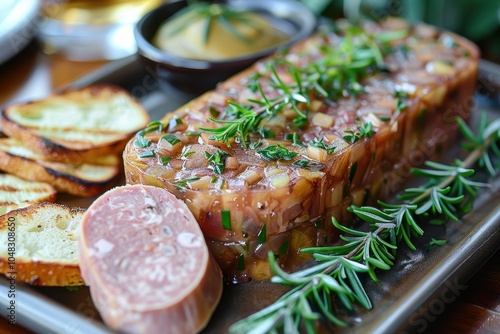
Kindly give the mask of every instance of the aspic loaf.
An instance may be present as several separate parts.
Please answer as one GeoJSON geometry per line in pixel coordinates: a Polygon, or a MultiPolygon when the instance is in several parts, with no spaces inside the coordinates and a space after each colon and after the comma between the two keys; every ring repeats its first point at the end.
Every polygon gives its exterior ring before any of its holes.
{"type": "Polygon", "coordinates": [[[476,78],[479,54],[476,46],[459,36],[422,24],[413,26],[401,19],[389,19],[378,23],[368,22],[357,28],[341,21],[329,32],[314,35],[290,49],[258,63],[172,113],[143,131],[128,143],[123,155],[127,182],[163,186],[186,202],[199,223],[207,242],[229,281],[239,282],[268,279],[272,274],[267,261],[268,251],[276,253],[280,265],[288,271],[297,268],[308,257],[299,250],[304,247],[327,244],[337,239],[331,223],[331,217],[348,224],[352,217],[346,209],[351,205],[360,205],[393,194],[409,175],[409,168],[419,165],[426,159],[441,156],[457,136],[456,117],[469,118],[476,78]],[[223,127],[233,135],[215,137],[212,129],[223,127]],[[253,123],[252,116],[261,120],[253,123]]]}
{"type": "Polygon", "coordinates": [[[25,145],[46,156],[49,160],[75,164],[88,162],[92,163],[106,155],[121,153],[125,144],[131,136],[149,122],[149,116],[147,112],[136,99],[123,89],[109,84],[96,84],[87,87],[59,92],[41,100],[8,106],[0,114],[0,127],[7,136],[18,139],[25,145]]]}

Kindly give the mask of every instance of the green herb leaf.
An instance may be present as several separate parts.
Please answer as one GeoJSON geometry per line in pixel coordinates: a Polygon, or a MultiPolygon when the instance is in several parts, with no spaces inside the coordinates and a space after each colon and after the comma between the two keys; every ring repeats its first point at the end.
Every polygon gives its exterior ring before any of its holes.
{"type": "Polygon", "coordinates": [[[261,149],[257,150],[257,152],[261,157],[262,158],[269,161],[272,160],[291,160],[299,153],[289,151],[286,147],[281,144],[276,144],[278,145],[271,145],[261,149]]]}
{"type": "Polygon", "coordinates": [[[187,179],[177,181],[172,184],[178,189],[176,190],[181,190],[186,187],[186,185],[190,182],[196,181],[200,179],[199,177],[193,177],[189,178],[185,178],[187,179]]]}
{"type": "Polygon", "coordinates": [[[258,234],[258,243],[260,244],[264,244],[266,241],[266,224],[264,223],[261,229],[258,234]]]}
{"type": "Polygon", "coordinates": [[[145,137],[143,136],[138,135],[134,141],[134,146],[140,148],[145,148],[150,146],[151,142],[150,140],[145,139],[145,137]]]}
{"type": "Polygon", "coordinates": [[[172,157],[160,156],[159,157],[159,161],[162,165],[166,165],[173,159],[172,157]]]}
{"type": "Polygon", "coordinates": [[[176,136],[172,134],[167,134],[161,137],[161,138],[165,140],[173,146],[174,145],[180,142],[180,139],[176,136]]]}
{"type": "Polygon", "coordinates": [[[155,156],[155,152],[153,151],[144,151],[139,154],[140,159],[141,158],[148,158],[153,157],[155,156]]]}
{"type": "Polygon", "coordinates": [[[227,230],[231,230],[231,222],[230,211],[228,210],[221,210],[221,217],[222,227],[227,230]]]}
{"type": "Polygon", "coordinates": [[[226,152],[219,149],[214,153],[212,154],[207,151],[205,151],[205,156],[208,161],[209,161],[210,167],[211,168],[213,169],[216,174],[221,174],[224,172],[225,166],[225,162],[226,158],[230,156],[228,152],[226,152]]]}

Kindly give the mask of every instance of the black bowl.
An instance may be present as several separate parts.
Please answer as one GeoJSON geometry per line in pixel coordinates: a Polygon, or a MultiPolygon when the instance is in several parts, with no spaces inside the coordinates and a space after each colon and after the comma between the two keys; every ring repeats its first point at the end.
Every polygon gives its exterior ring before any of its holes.
{"type": "Polygon", "coordinates": [[[310,10],[299,2],[292,0],[226,0],[229,5],[258,12],[270,18],[275,27],[288,35],[289,39],[272,47],[239,57],[218,61],[196,60],[179,57],[158,48],[150,42],[162,23],[178,11],[186,6],[186,1],[169,2],[155,9],[146,15],[137,23],[134,33],[140,56],[147,62],[155,68],[155,72],[161,77],[172,82],[185,83],[196,83],[198,87],[209,88],[229,76],[242,70],[258,60],[273,53],[278,49],[289,46],[308,36],[316,28],[316,18],[310,10]]]}

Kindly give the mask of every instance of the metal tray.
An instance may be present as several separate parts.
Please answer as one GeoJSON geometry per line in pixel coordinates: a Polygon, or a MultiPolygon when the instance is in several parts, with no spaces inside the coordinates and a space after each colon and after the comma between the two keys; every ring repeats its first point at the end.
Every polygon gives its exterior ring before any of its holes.
{"type": "MultiPolygon", "coordinates": [[[[404,247],[398,253],[396,264],[390,271],[378,273],[380,284],[366,280],[366,288],[374,306],[370,311],[359,309],[350,317],[355,325],[345,328],[336,328],[334,332],[347,333],[362,333],[423,332],[430,323],[443,312],[446,305],[454,301],[467,285],[467,281],[475,271],[493,255],[500,244],[500,178],[489,180],[491,187],[480,192],[473,211],[458,222],[439,226],[424,224],[426,234],[416,241],[417,251],[412,251],[404,247]],[[447,240],[446,245],[426,251],[425,246],[432,237],[447,240]]],[[[36,332],[43,333],[111,333],[102,322],[86,287],[74,292],[64,288],[31,287],[18,282],[16,288],[16,322],[36,332]]],[[[104,67],[73,83],[70,87],[79,87],[101,82],[120,85],[137,97],[149,111],[152,119],[158,119],[201,93],[190,87],[170,84],[166,78],[159,78],[154,67],[141,62],[135,55],[104,67]]],[[[265,282],[253,282],[238,286],[225,285],[221,301],[204,333],[223,333],[234,322],[270,304],[286,291],[285,287],[265,282]]],[[[479,82],[476,95],[477,109],[486,109],[491,118],[500,117],[500,101],[498,97],[498,88],[500,84],[500,66],[482,61],[480,68],[479,82]]],[[[86,207],[94,200],[61,195],[58,201],[77,206],[86,207]]],[[[0,281],[0,304],[3,311],[8,305],[8,282],[3,277],[0,281]]]]}

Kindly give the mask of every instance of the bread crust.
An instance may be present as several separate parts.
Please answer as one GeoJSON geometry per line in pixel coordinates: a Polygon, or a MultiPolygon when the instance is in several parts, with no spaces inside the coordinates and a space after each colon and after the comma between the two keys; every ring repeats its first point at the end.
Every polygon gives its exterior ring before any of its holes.
{"type": "Polygon", "coordinates": [[[56,263],[30,262],[24,262],[16,261],[13,269],[9,269],[9,264],[4,258],[0,258],[0,273],[4,274],[7,278],[12,278],[16,280],[36,286],[80,286],[85,284],[80,274],[80,270],[78,265],[64,265],[56,263]],[[10,272],[15,272],[15,274],[8,273],[10,272]]]}
{"type": "Polygon", "coordinates": [[[56,199],[57,193],[55,188],[51,185],[47,183],[26,181],[15,176],[6,174],[0,174],[0,215],[12,210],[28,206],[35,203],[46,202],[54,202],[56,199]],[[36,197],[32,195],[36,193],[36,197]]]}
{"type": "Polygon", "coordinates": [[[68,193],[76,196],[89,197],[96,196],[108,189],[115,183],[116,177],[120,171],[118,166],[110,167],[102,167],[107,168],[114,169],[113,173],[107,178],[99,182],[86,180],[75,176],[64,173],[42,165],[33,160],[13,155],[0,150],[0,169],[12,174],[28,180],[35,181],[46,182],[52,185],[59,191],[68,193]]]}
{"type": "MultiPolygon", "coordinates": [[[[116,154],[122,152],[127,142],[136,131],[144,127],[149,121],[149,114],[136,99],[120,87],[108,84],[95,84],[84,88],[76,89],[70,89],[58,92],[42,100],[9,106],[1,111],[0,118],[0,127],[7,136],[21,140],[23,144],[42,154],[46,155],[48,160],[75,164],[91,162],[104,155],[116,154]],[[123,131],[119,129],[93,129],[59,128],[60,132],[77,130],[90,136],[104,134],[111,137],[104,138],[98,144],[85,141],[72,141],[59,138],[55,139],[46,137],[37,133],[36,127],[22,125],[12,119],[11,114],[21,110],[28,110],[32,108],[37,108],[39,103],[47,102],[57,98],[78,99],[93,98],[105,100],[117,95],[121,95],[127,99],[127,103],[131,103],[137,111],[135,121],[136,125],[132,131],[123,131]]],[[[52,128],[57,128],[59,124],[54,124],[52,128]]]]}
{"type": "MultiPolygon", "coordinates": [[[[15,256],[14,261],[9,261],[8,252],[6,256],[0,256],[0,272],[7,277],[33,285],[40,286],[76,286],[85,285],[81,275],[77,260],[72,263],[67,263],[62,258],[60,262],[38,260],[32,259],[30,262],[15,256]]],[[[72,219],[82,219],[85,210],[81,208],[74,208],[66,205],[53,203],[44,202],[27,207],[14,210],[6,214],[0,216],[0,234],[7,234],[9,231],[9,223],[14,222],[17,224],[28,224],[27,221],[38,222],[41,218],[40,209],[49,212],[54,210],[53,217],[59,217],[64,213],[72,219]]],[[[77,250],[77,246],[75,241],[71,241],[75,243],[75,253],[77,250]]],[[[19,233],[19,226],[16,226],[16,232],[19,233]]],[[[75,232],[79,231],[78,228],[75,232]]]]}

